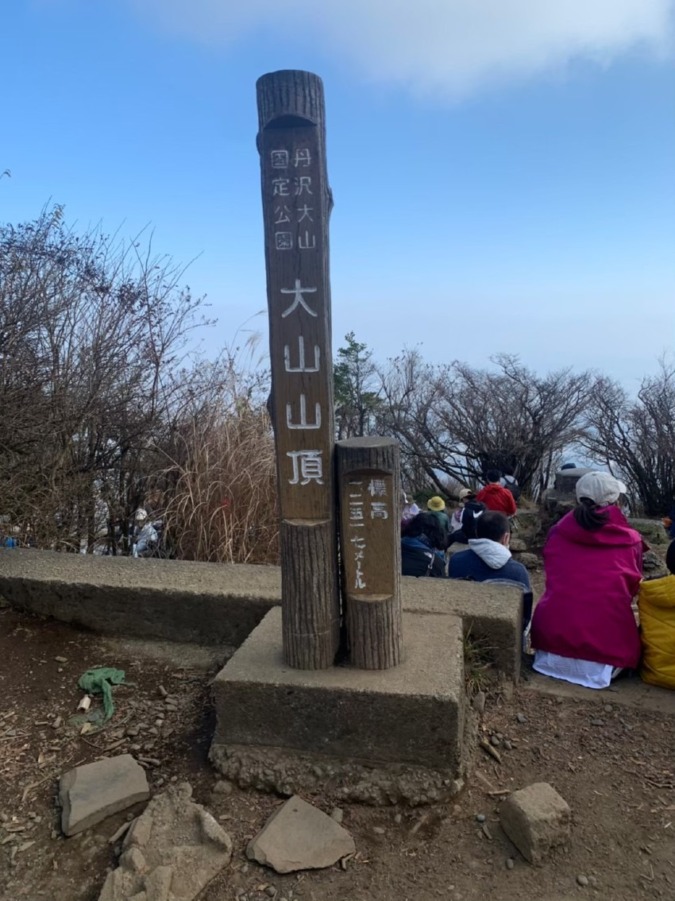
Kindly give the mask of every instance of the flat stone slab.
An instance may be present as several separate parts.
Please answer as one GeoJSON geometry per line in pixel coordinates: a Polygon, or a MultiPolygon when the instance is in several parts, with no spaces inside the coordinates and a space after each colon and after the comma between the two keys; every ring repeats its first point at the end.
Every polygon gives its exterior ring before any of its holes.
{"type": "MultiPolygon", "coordinates": [[[[216,564],[166,560],[118,558],[17,549],[0,550],[0,594],[19,609],[84,626],[98,633],[214,645],[239,646],[271,608],[281,604],[281,574],[280,567],[242,564],[216,564]]],[[[475,638],[485,639],[493,650],[497,666],[508,678],[518,679],[520,656],[521,593],[517,588],[458,580],[401,577],[401,594],[403,611],[459,616],[475,638]]]]}
{"type": "Polygon", "coordinates": [[[82,832],[110,816],[150,797],[150,792],[145,771],[130,754],[124,754],[77,767],[63,775],[59,782],[59,795],[62,808],[62,828],[64,833],[69,836],[82,832]]]}
{"type": "Polygon", "coordinates": [[[541,863],[553,848],[564,844],[569,840],[570,830],[571,812],[567,803],[549,783],[535,783],[508,796],[499,809],[500,824],[508,837],[518,849],[525,859],[532,863],[541,863]]]}
{"type": "Polygon", "coordinates": [[[355,844],[350,834],[332,818],[296,795],[283,804],[268,820],[263,828],[249,844],[246,851],[248,857],[283,874],[303,870],[329,867],[345,856],[355,853],[355,844]]]}
{"type": "Polygon", "coordinates": [[[118,868],[108,874],[98,901],[192,901],[217,874],[231,861],[232,845],[230,838],[207,810],[191,800],[192,790],[188,782],[173,787],[153,798],[142,815],[133,822],[125,838],[118,868]]]}

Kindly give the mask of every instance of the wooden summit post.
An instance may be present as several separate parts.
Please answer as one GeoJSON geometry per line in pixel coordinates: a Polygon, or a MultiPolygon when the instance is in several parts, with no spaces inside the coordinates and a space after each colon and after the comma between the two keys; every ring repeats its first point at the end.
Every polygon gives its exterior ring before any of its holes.
{"type": "Polygon", "coordinates": [[[401,578],[400,534],[400,475],[398,443],[392,439],[373,437],[362,437],[337,442],[337,467],[340,498],[340,527],[343,573],[343,593],[351,664],[366,669],[385,669],[399,664],[402,659],[400,582],[401,578]]]}
{"type": "Polygon", "coordinates": [[[337,572],[337,532],[335,519],[333,378],[328,250],[328,221],[332,204],[325,159],[325,131],[323,85],[315,74],[290,69],[264,75],[256,82],[259,123],[258,148],[260,152],[272,377],[271,412],[274,425],[281,523],[282,615],[283,654],[287,664],[298,669],[318,669],[332,666],[338,649],[340,629],[340,606],[337,572]]]}

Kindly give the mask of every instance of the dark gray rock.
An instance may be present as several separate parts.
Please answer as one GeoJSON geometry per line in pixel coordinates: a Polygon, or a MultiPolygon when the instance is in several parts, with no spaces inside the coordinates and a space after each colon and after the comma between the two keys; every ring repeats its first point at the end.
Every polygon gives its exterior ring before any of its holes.
{"type": "Polygon", "coordinates": [[[74,835],[87,829],[110,816],[150,797],[150,791],[145,772],[131,755],[125,754],[77,767],[63,775],[59,782],[59,796],[62,808],[62,830],[67,835],[74,835]]]}

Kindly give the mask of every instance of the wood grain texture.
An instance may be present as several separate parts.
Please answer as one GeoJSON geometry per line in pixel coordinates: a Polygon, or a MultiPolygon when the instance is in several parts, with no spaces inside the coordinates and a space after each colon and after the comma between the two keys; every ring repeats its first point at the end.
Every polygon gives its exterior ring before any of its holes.
{"type": "Polygon", "coordinates": [[[399,447],[397,442],[387,438],[366,437],[339,441],[336,446],[337,479],[340,502],[340,539],[346,630],[351,664],[356,667],[366,669],[385,669],[396,665],[402,661],[402,622],[400,588],[401,571],[400,550],[400,498],[399,447]]]}

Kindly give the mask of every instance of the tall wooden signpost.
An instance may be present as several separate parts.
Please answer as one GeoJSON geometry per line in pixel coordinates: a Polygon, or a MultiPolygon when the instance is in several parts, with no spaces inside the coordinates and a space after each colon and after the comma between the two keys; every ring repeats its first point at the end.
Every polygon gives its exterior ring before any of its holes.
{"type": "Polygon", "coordinates": [[[272,380],[272,411],[274,423],[281,520],[283,654],[287,664],[298,669],[318,669],[332,666],[339,645],[340,623],[335,512],[333,378],[328,257],[328,221],[332,203],[326,168],[323,86],[320,78],[310,73],[292,70],[267,74],[257,81],[257,94],[268,299],[272,380]]]}

